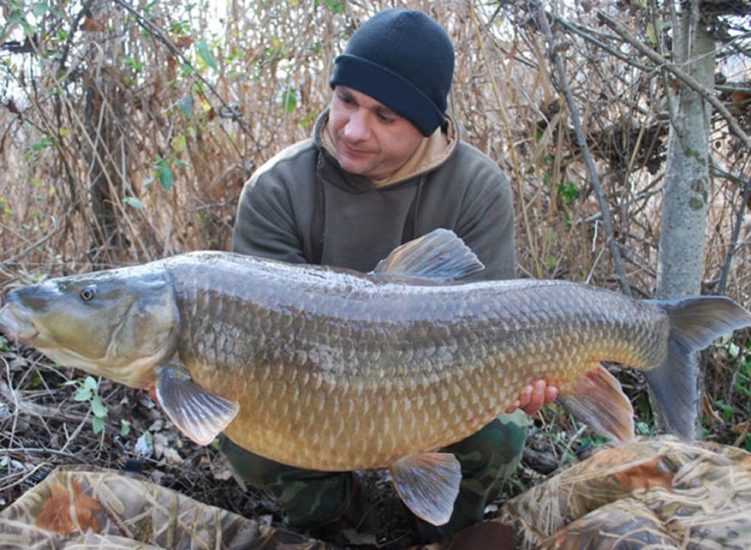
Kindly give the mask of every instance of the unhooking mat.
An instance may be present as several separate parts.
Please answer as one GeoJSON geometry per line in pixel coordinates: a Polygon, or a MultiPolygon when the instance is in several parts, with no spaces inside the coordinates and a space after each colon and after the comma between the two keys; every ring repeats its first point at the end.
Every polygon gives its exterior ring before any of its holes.
{"type": "Polygon", "coordinates": [[[635,441],[599,451],[590,458],[564,471],[505,504],[498,520],[513,526],[524,548],[597,549],[655,548],[724,549],[751,550],[751,454],[736,447],[697,442],[682,442],[670,437],[635,441]]]}
{"type": "Polygon", "coordinates": [[[272,527],[221,509],[198,502],[175,491],[120,472],[79,467],[62,467],[55,470],[41,483],[24,494],[0,514],[0,549],[104,549],[109,550],[132,549],[228,549],[293,548],[301,550],[323,549],[323,544],[292,532],[272,527]]]}

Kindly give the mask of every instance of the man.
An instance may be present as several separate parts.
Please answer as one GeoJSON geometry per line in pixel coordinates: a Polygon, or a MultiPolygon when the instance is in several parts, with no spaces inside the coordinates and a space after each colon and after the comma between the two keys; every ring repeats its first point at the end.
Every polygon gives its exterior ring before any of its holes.
{"type": "MultiPolygon", "coordinates": [[[[446,31],[422,12],[394,8],[375,15],[353,34],[343,54],[337,57],[330,82],[333,92],[330,108],[317,119],[313,137],[283,150],[258,170],[245,186],[238,208],[233,237],[233,250],[289,262],[334,265],[367,272],[398,245],[441,227],[453,229],[478,256],[487,268],[473,278],[504,279],[515,277],[513,205],[510,184],[492,160],[459,139],[456,125],[446,114],[446,102],[453,74],[454,50],[446,31]]],[[[222,448],[238,474],[252,485],[269,490],[285,508],[285,524],[299,530],[314,530],[354,513],[357,488],[352,473],[311,472],[284,466],[246,452],[224,437],[222,448]]],[[[518,462],[527,432],[515,422],[495,420],[476,434],[448,448],[462,463],[463,480],[449,524],[435,529],[422,524],[422,533],[435,540],[482,519],[485,505],[518,462]]],[[[557,390],[538,380],[514,404],[531,414],[556,397],[557,390]]]]}

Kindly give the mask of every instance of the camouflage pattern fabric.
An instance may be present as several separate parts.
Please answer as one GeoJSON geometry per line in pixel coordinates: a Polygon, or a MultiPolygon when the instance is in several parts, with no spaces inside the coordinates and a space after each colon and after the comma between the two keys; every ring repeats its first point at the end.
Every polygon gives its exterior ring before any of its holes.
{"type": "MultiPolygon", "coordinates": [[[[302,531],[332,523],[340,518],[350,507],[355,487],[353,473],[319,472],[295,468],[260,457],[245,450],[223,437],[221,449],[240,479],[253,487],[268,491],[278,500],[285,512],[284,523],[291,528],[302,531]]],[[[439,528],[420,522],[421,533],[429,540],[440,540],[452,532],[482,520],[485,506],[497,492],[506,477],[514,471],[521,457],[527,432],[526,428],[527,416],[519,412],[495,420],[473,435],[444,449],[455,454],[462,466],[463,477],[453,514],[448,524],[439,528]]]]}
{"type": "Polygon", "coordinates": [[[688,548],[751,549],[751,454],[738,448],[703,442],[683,442],[666,436],[656,439],[638,440],[600,451],[589,459],[572,467],[505,504],[498,520],[514,527],[525,548],[577,549],[582,548],[613,549],[638,548],[688,548]]]}
{"type": "Polygon", "coordinates": [[[295,548],[302,550],[324,549],[323,543],[283,529],[276,529],[221,509],[203,504],[171,490],[152,484],[136,476],[120,472],[87,468],[64,467],[57,469],[40,484],[28,491],[0,514],[0,546],[4,549],[60,548],[115,549],[209,549],[295,548]]]}

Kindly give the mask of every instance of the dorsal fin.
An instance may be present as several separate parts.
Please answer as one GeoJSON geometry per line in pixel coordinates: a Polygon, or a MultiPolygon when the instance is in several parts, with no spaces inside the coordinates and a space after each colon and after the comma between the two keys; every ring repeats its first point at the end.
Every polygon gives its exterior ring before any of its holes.
{"type": "Polygon", "coordinates": [[[459,279],[465,277],[482,270],[484,266],[470,248],[451,230],[439,228],[421,237],[408,242],[394,249],[388,256],[377,264],[372,273],[377,275],[384,274],[444,281],[459,279]]]}

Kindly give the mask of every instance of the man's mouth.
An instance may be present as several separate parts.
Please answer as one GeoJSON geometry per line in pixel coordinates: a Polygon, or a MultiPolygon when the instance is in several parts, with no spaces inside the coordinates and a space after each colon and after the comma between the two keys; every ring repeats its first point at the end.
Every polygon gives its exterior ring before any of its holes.
{"type": "Polygon", "coordinates": [[[355,148],[345,143],[342,144],[345,154],[353,156],[365,156],[373,154],[371,151],[355,148]]]}

